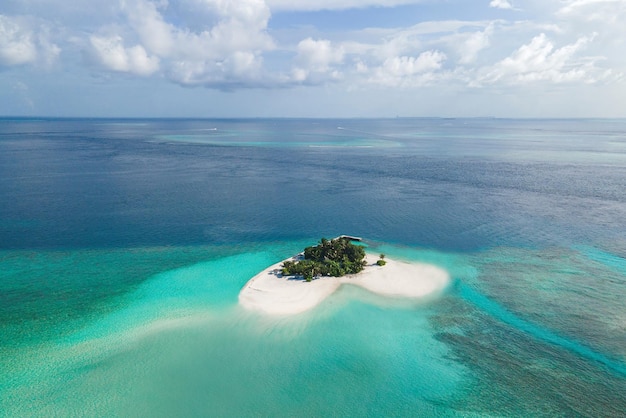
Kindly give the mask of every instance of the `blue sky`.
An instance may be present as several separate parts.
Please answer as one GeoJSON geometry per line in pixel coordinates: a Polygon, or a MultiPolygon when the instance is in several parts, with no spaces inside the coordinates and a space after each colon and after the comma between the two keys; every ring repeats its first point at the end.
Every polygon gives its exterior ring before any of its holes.
{"type": "Polygon", "coordinates": [[[154,117],[382,117],[405,116],[589,117],[626,117],[626,0],[161,0],[3,0],[0,4],[0,115],[17,116],[154,117]]]}

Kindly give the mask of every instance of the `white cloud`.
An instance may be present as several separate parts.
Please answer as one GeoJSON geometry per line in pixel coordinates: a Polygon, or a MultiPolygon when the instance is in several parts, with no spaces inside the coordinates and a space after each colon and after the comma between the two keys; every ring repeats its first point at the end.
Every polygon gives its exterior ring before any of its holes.
{"type": "Polygon", "coordinates": [[[171,54],[175,45],[174,36],[175,28],[173,25],[166,23],[158,10],[157,4],[149,1],[140,0],[138,1],[132,1],[122,2],[123,9],[127,14],[130,25],[137,33],[143,45],[152,52],[162,57],[165,57],[171,54]]]}
{"type": "Polygon", "coordinates": [[[494,31],[494,27],[491,23],[482,31],[475,32],[469,35],[460,46],[460,58],[459,62],[462,64],[469,64],[475,61],[479,52],[488,47],[490,43],[490,38],[494,31]]]}
{"type": "Polygon", "coordinates": [[[424,0],[319,0],[315,1],[307,0],[267,0],[267,3],[270,7],[272,11],[308,11],[331,10],[342,10],[358,8],[381,7],[394,7],[398,6],[422,3],[424,0]]]}
{"type": "Polygon", "coordinates": [[[626,48],[626,0],[564,0],[561,7],[556,11],[556,16],[567,34],[585,34],[594,36],[594,42],[588,46],[592,54],[606,59],[603,65],[613,70],[616,75],[626,72],[626,56],[624,52],[626,48]]]}
{"type": "Polygon", "coordinates": [[[37,29],[33,29],[34,24],[23,18],[19,18],[0,15],[0,65],[11,66],[30,64],[40,64],[46,66],[51,64],[58,56],[60,52],[60,48],[49,40],[46,27],[41,26],[37,29]]]}
{"type": "Polygon", "coordinates": [[[32,32],[21,27],[15,22],[4,16],[0,15],[0,62],[6,65],[19,65],[34,62],[37,56],[37,52],[32,32]]]}
{"type": "Polygon", "coordinates": [[[438,51],[425,51],[417,57],[410,57],[404,56],[386,60],[383,66],[387,73],[397,77],[411,76],[418,73],[422,73],[426,71],[432,71],[441,68],[443,62],[446,58],[445,54],[438,51]]]}
{"type": "Polygon", "coordinates": [[[262,0],[196,0],[193,5],[198,13],[206,17],[207,24],[199,31],[194,32],[184,25],[178,26],[166,21],[157,4],[146,0],[134,0],[125,4],[124,9],[128,16],[129,23],[147,49],[160,56],[196,60],[225,58],[227,54],[239,51],[269,50],[273,48],[273,43],[266,31],[270,15],[268,8],[262,0]]]}
{"type": "Polygon", "coordinates": [[[588,9],[589,6],[591,6],[595,9],[609,7],[614,10],[623,10],[626,6],[626,1],[622,0],[565,0],[561,2],[565,4],[559,9],[557,13],[562,15],[566,15],[580,12],[584,9],[588,9]]]}
{"type": "Polygon", "coordinates": [[[575,58],[576,53],[585,47],[593,39],[588,37],[581,37],[575,42],[557,49],[551,41],[543,33],[532,39],[530,43],[522,46],[510,56],[483,70],[481,74],[474,83],[476,86],[495,83],[516,84],[544,81],[555,83],[574,82],[595,82],[603,75],[593,64],[598,58],[575,58]]]}
{"type": "MultiPolygon", "coordinates": [[[[288,89],[298,84],[311,87],[292,92],[314,91],[316,86],[334,83],[328,91],[366,91],[373,88],[383,94],[396,89],[395,93],[431,85],[432,91],[457,90],[472,86],[471,96],[488,95],[504,87],[536,85],[537,91],[559,84],[558,92],[598,88],[624,92],[626,67],[626,0],[491,0],[476,8],[457,7],[451,14],[452,5],[460,5],[463,1],[402,0],[137,0],[0,0],[0,70],[33,77],[23,66],[47,66],[52,71],[62,69],[65,75],[81,77],[80,54],[88,56],[105,71],[152,78],[154,84],[170,82],[190,87],[201,86],[224,90],[244,90],[257,87],[288,89]],[[394,14],[384,9],[385,19],[376,27],[380,8],[413,4],[416,14],[393,21],[394,14]],[[359,8],[349,22],[334,23],[343,12],[333,12],[359,8]],[[516,9],[523,4],[525,13],[502,13],[516,9]],[[298,11],[271,18],[271,12],[298,11]],[[427,15],[421,15],[419,3],[427,4],[427,15]],[[59,58],[65,59],[62,66],[49,66],[59,58]],[[320,21],[326,16],[332,16],[331,23],[320,21]],[[325,13],[305,13],[328,9],[325,13]],[[295,15],[298,21],[286,21],[295,15]],[[437,16],[430,21],[424,16],[437,16]]],[[[192,93],[174,88],[163,91],[192,93]]]]}
{"type": "Polygon", "coordinates": [[[495,26],[491,21],[468,21],[447,20],[443,21],[432,21],[422,22],[409,27],[386,29],[369,28],[355,34],[367,40],[363,42],[346,41],[342,42],[347,54],[355,53],[361,55],[363,60],[368,61],[364,55],[381,62],[389,58],[400,56],[414,56],[425,50],[434,49],[442,51],[448,55],[458,55],[464,63],[470,63],[475,60],[479,52],[490,45],[490,39],[494,32],[495,26]]]}
{"type": "Polygon", "coordinates": [[[507,0],[492,0],[489,5],[489,6],[493,8],[506,9],[513,9],[513,7],[511,3],[507,0]]]}
{"type": "Polygon", "coordinates": [[[373,70],[373,74],[368,82],[389,86],[424,85],[436,79],[435,72],[441,68],[443,63],[446,59],[446,55],[438,51],[424,51],[418,57],[408,56],[397,56],[385,60],[383,64],[373,70]]]}
{"type": "Polygon", "coordinates": [[[606,29],[607,26],[616,25],[623,37],[626,32],[626,26],[625,22],[626,16],[626,0],[565,0],[563,6],[555,13],[559,17],[570,21],[575,20],[587,22],[593,22],[601,26],[596,29],[606,29]]]}
{"type": "Polygon", "coordinates": [[[269,82],[259,77],[258,72],[262,64],[262,60],[252,53],[246,52],[235,52],[223,60],[217,61],[212,60],[182,61],[175,61],[171,64],[168,74],[171,80],[183,85],[190,86],[199,85],[216,88],[224,90],[231,90],[244,87],[255,87],[264,86],[269,82]]]}
{"type": "Polygon", "coordinates": [[[205,26],[199,30],[194,31],[182,24],[176,25],[167,21],[164,14],[168,6],[167,2],[158,3],[145,0],[127,0],[123,8],[128,18],[128,23],[137,36],[141,45],[149,52],[160,58],[167,69],[166,74],[175,82],[186,85],[202,85],[215,86],[221,79],[227,84],[237,84],[233,78],[240,77],[239,84],[244,85],[249,81],[256,79],[261,67],[262,59],[261,54],[274,48],[274,43],[266,31],[270,15],[269,9],[263,0],[190,0],[187,5],[206,21],[205,26]]]}
{"type": "Polygon", "coordinates": [[[298,43],[297,48],[297,55],[295,59],[297,66],[292,69],[292,80],[298,83],[305,82],[316,84],[322,83],[328,80],[337,80],[342,77],[342,73],[335,68],[344,61],[345,51],[342,45],[337,46],[325,39],[315,40],[311,38],[306,38],[298,43]]]}
{"type": "Polygon", "coordinates": [[[299,43],[297,48],[298,54],[297,60],[307,69],[315,71],[327,71],[330,65],[339,63],[343,60],[344,52],[341,47],[334,47],[329,40],[314,40],[311,38],[307,38],[299,43]]]}
{"type": "Polygon", "coordinates": [[[130,73],[143,76],[147,76],[156,72],[159,68],[159,61],[158,57],[148,55],[145,49],[140,44],[126,49],[123,44],[123,39],[119,36],[104,37],[98,36],[91,36],[90,41],[93,53],[98,62],[108,69],[113,71],[130,73]]]}

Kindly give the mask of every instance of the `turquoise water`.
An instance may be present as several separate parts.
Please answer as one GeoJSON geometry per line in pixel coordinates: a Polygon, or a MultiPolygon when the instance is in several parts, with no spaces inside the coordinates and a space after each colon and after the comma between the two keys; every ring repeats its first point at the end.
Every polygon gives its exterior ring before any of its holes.
{"type": "MultiPolygon", "coordinates": [[[[567,329],[546,328],[532,322],[531,307],[520,310],[528,320],[511,313],[519,308],[508,299],[527,298],[538,289],[506,289],[507,298],[502,298],[495,283],[483,284],[476,257],[491,265],[525,262],[536,267],[535,254],[514,255],[477,254],[470,256],[386,245],[374,247],[392,257],[438,264],[452,273],[455,280],[443,296],[412,305],[384,301],[355,288],[343,288],[315,310],[292,318],[262,318],[237,306],[238,291],[252,275],[303,243],[299,241],[255,247],[252,252],[226,255],[151,275],[127,294],[111,297],[107,307],[88,319],[48,323],[44,341],[27,341],[2,358],[3,415],[10,416],[127,415],[152,416],[209,415],[213,416],[300,415],[403,415],[462,416],[490,413],[548,415],[574,409],[556,404],[544,391],[539,399],[535,379],[550,382],[555,372],[572,384],[570,396],[605,402],[603,412],[618,414],[624,380],[623,345],[593,347],[568,336],[567,329]],[[609,402],[602,400],[608,385],[616,398],[609,402]],[[485,346],[493,338],[507,341],[487,350],[485,346]],[[477,353],[463,344],[478,345],[485,352],[477,353]],[[516,370],[521,359],[534,367],[516,370]],[[474,367],[486,368],[487,376],[476,375],[474,367]],[[502,377],[502,364],[511,369],[502,377]],[[515,387],[514,393],[497,390],[515,387]],[[508,335],[488,335],[496,330],[508,335]],[[613,349],[615,358],[604,355],[613,349]],[[495,323],[485,328],[484,320],[495,323]],[[482,329],[476,336],[474,326],[482,329]],[[528,353],[525,344],[534,348],[528,353]]],[[[73,255],[57,256],[57,264],[82,271],[73,255]]],[[[86,263],[111,260],[111,251],[103,251],[80,260],[86,263]]],[[[189,256],[188,251],[159,249],[160,257],[189,256]]],[[[570,290],[565,288],[550,290],[553,296],[570,290]]],[[[559,387],[549,387],[556,400],[559,387]]],[[[575,258],[584,256],[572,250],[568,255],[575,258]]],[[[562,263],[563,274],[574,274],[562,263]]],[[[221,252],[216,249],[205,248],[206,254],[221,252]]],[[[549,285],[559,286],[554,278],[549,285]]],[[[615,309],[608,305],[605,314],[615,309]]]]}
{"type": "Polygon", "coordinates": [[[3,364],[3,370],[14,377],[4,382],[7,403],[2,410],[8,415],[107,415],[122,411],[126,414],[169,416],[176,415],[255,415],[261,411],[265,414],[384,414],[386,410],[407,413],[416,409],[433,413],[448,412],[441,405],[463,386],[464,367],[447,359],[448,349],[434,338],[429,318],[434,300],[412,309],[366,302],[372,299],[356,289],[343,289],[315,311],[292,318],[264,318],[242,310],[237,304],[238,291],[257,271],[276,261],[278,254],[296,247],[297,242],[271,246],[263,251],[227,256],[160,273],[150,277],[129,294],[116,298],[114,310],[67,330],[67,324],[52,325],[63,329],[64,337],[51,339],[45,344],[26,345],[19,350],[29,352],[20,363],[3,364]]]}
{"type": "Polygon", "coordinates": [[[626,174],[623,144],[625,121],[399,120],[314,121],[300,120],[164,121],[0,120],[0,416],[490,416],[624,416],[626,406],[626,240],[626,174]],[[398,259],[431,263],[446,269],[453,279],[443,294],[416,302],[386,299],[346,285],[310,312],[287,318],[264,317],[241,309],[236,301],[240,288],[259,271],[325,236],[362,235],[372,250],[398,259]]]}

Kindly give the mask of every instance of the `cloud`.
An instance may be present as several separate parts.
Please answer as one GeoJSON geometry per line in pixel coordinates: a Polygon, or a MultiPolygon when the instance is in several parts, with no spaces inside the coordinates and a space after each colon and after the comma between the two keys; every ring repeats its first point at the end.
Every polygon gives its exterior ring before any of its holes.
{"type": "Polygon", "coordinates": [[[575,42],[556,49],[554,45],[544,34],[537,35],[527,44],[523,45],[510,56],[483,70],[473,84],[475,86],[498,83],[513,84],[524,84],[534,82],[550,82],[554,83],[575,82],[581,82],[594,83],[601,76],[600,72],[593,64],[599,58],[576,59],[575,54],[592,41],[592,37],[581,37],[575,42]]]}
{"type": "Polygon", "coordinates": [[[163,57],[169,56],[172,52],[175,46],[174,33],[176,30],[174,26],[165,22],[161,14],[158,9],[158,4],[154,2],[141,0],[137,1],[134,0],[122,2],[122,9],[126,13],[130,26],[138,35],[140,40],[145,47],[153,53],[163,57]]]}
{"type": "Polygon", "coordinates": [[[118,72],[124,72],[143,76],[147,76],[156,72],[159,68],[159,61],[158,57],[148,55],[145,49],[140,44],[129,48],[125,48],[121,36],[102,37],[100,36],[91,36],[90,41],[93,54],[97,61],[107,69],[118,72]]]}
{"type": "Polygon", "coordinates": [[[424,0],[319,0],[315,1],[307,0],[267,0],[267,3],[270,7],[272,11],[309,11],[332,10],[341,10],[361,8],[380,7],[392,7],[415,4],[422,3],[424,0]]]}
{"type": "Polygon", "coordinates": [[[39,64],[44,66],[48,66],[54,62],[60,53],[60,48],[49,40],[48,30],[45,26],[41,26],[37,29],[31,28],[36,25],[30,21],[30,19],[0,15],[0,65],[7,66],[15,66],[29,64],[39,64]]]}
{"type": "Polygon", "coordinates": [[[35,62],[37,55],[37,49],[33,37],[33,33],[29,30],[23,28],[18,24],[7,17],[0,15],[0,62],[6,65],[18,65],[35,62]]]}
{"type": "Polygon", "coordinates": [[[334,83],[334,89],[365,90],[377,85],[399,90],[429,86],[473,87],[486,91],[503,86],[535,84],[584,84],[602,81],[614,83],[626,70],[626,60],[622,52],[626,43],[626,0],[565,0],[546,2],[531,0],[524,3],[523,20],[512,20],[509,13],[495,13],[500,18],[493,20],[495,9],[518,10],[516,0],[491,0],[467,14],[463,8],[452,14],[439,1],[423,0],[211,0],[76,0],[70,3],[60,0],[4,0],[0,6],[0,66],[4,72],[11,66],[17,74],[27,65],[41,66],[63,59],[63,72],[80,75],[80,52],[91,59],[92,68],[128,76],[152,77],[155,83],[163,81],[189,87],[204,87],[227,91],[263,88],[285,89],[300,85],[316,86],[334,83]],[[418,13],[393,21],[396,12],[385,11],[387,19],[376,26],[381,7],[393,7],[428,3],[427,16],[438,16],[431,21],[418,13]],[[359,8],[352,21],[339,25],[332,23],[347,14],[338,11],[359,8]],[[332,30],[321,20],[330,17],[332,30]],[[323,14],[307,11],[329,10],[323,14]]]}
{"type": "Polygon", "coordinates": [[[415,74],[439,69],[446,58],[445,54],[438,51],[425,51],[417,57],[410,57],[404,56],[386,60],[383,66],[388,74],[398,77],[411,76],[415,74]]]}
{"type": "Polygon", "coordinates": [[[556,13],[557,16],[567,19],[577,19],[590,22],[598,22],[602,24],[617,24],[621,29],[623,34],[625,30],[624,19],[626,16],[626,1],[622,0],[565,0],[563,5],[556,13]]]}
{"type": "Polygon", "coordinates": [[[297,47],[298,55],[297,60],[307,68],[307,69],[315,71],[326,71],[331,64],[341,63],[344,53],[343,49],[334,47],[329,40],[313,40],[311,37],[299,42],[297,47]]]}
{"type": "MultiPolygon", "coordinates": [[[[271,50],[274,46],[272,39],[267,33],[267,26],[270,16],[269,7],[261,0],[199,0],[195,2],[196,12],[205,16],[208,23],[200,30],[195,32],[184,26],[178,27],[165,23],[163,18],[155,9],[146,14],[142,9],[131,13],[130,17],[134,27],[147,45],[163,55],[192,60],[203,59],[217,59],[224,58],[232,53],[245,51],[249,52],[271,50]]],[[[146,3],[144,0],[137,3],[146,3]]]]}
{"type": "Polygon", "coordinates": [[[561,2],[565,4],[559,9],[557,13],[560,14],[565,15],[579,12],[583,9],[588,8],[588,6],[592,6],[594,8],[603,7],[607,6],[613,8],[624,9],[626,6],[626,2],[623,0],[565,0],[561,2]]]}
{"type": "Polygon", "coordinates": [[[614,74],[621,74],[626,72],[626,59],[624,53],[626,46],[626,0],[566,0],[561,3],[561,7],[556,11],[555,16],[568,33],[585,34],[589,37],[593,36],[594,42],[588,46],[593,54],[605,58],[603,65],[613,70],[614,74]]]}
{"type": "Polygon", "coordinates": [[[489,5],[489,7],[503,9],[513,9],[513,7],[511,3],[507,0],[492,0],[489,5]]]}
{"type": "Polygon", "coordinates": [[[334,67],[343,62],[345,54],[344,47],[335,45],[328,40],[324,39],[315,40],[309,37],[299,42],[297,46],[297,54],[295,58],[296,66],[292,70],[291,79],[297,83],[308,82],[308,83],[317,84],[330,80],[336,80],[341,78],[343,74],[334,67]]]}
{"type": "Polygon", "coordinates": [[[459,63],[464,64],[469,64],[475,61],[479,52],[488,47],[490,43],[490,38],[494,32],[494,28],[493,24],[489,24],[483,31],[478,31],[471,34],[460,45],[460,56],[459,63]]]}
{"type": "Polygon", "coordinates": [[[172,81],[185,85],[199,85],[216,86],[221,80],[230,85],[236,77],[240,79],[236,84],[245,85],[247,80],[255,84],[262,61],[261,54],[274,48],[274,43],[266,31],[270,15],[269,9],[263,0],[197,0],[188,2],[187,6],[191,8],[207,22],[202,28],[194,31],[181,22],[177,25],[167,21],[164,15],[168,8],[167,2],[158,3],[145,0],[128,0],[123,5],[123,10],[126,14],[130,28],[138,38],[141,47],[161,60],[168,76],[172,81]]]}
{"type": "Polygon", "coordinates": [[[424,51],[418,57],[410,56],[398,56],[389,58],[380,66],[374,69],[372,77],[368,80],[372,83],[390,86],[423,85],[432,82],[437,78],[435,72],[441,68],[443,63],[446,59],[446,55],[438,51],[424,51]]]}
{"type": "Polygon", "coordinates": [[[172,81],[185,86],[204,86],[228,91],[242,88],[267,87],[271,84],[269,78],[265,79],[258,74],[262,64],[262,60],[251,52],[234,52],[224,59],[219,61],[207,60],[184,60],[172,62],[167,74],[172,81]]]}

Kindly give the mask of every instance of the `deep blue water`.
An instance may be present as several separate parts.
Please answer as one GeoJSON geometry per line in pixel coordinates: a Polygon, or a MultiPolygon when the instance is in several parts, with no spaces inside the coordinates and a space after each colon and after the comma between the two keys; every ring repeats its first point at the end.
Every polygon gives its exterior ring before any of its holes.
{"type": "Polygon", "coordinates": [[[381,120],[144,120],[0,119],[0,402],[4,415],[79,416],[80,405],[88,404],[87,415],[194,416],[290,415],[511,416],[623,416],[626,409],[626,194],[626,120],[385,119],[381,120]],[[434,263],[449,270],[454,282],[441,298],[415,307],[381,307],[349,288],[316,312],[284,323],[268,324],[240,313],[236,307],[238,289],[257,271],[320,239],[346,233],[365,237],[367,244],[397,257],[434,263]]]}

